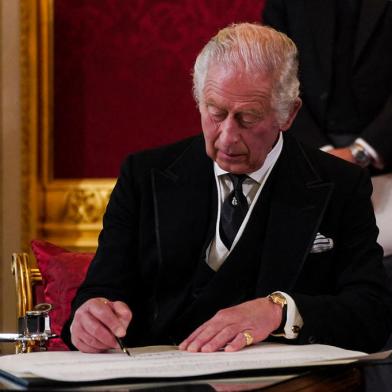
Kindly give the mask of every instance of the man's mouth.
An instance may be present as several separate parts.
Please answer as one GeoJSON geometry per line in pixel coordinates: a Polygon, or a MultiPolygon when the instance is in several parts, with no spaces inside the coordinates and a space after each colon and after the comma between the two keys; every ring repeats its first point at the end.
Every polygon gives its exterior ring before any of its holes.
{"type": "Polygon", "coordinates": [[[240,158],[244,157],[244,154],[239,153],[225,152],[218,150],[218,152],[217,154],[219,159],[230,161],[237,160],[240,158]]]}

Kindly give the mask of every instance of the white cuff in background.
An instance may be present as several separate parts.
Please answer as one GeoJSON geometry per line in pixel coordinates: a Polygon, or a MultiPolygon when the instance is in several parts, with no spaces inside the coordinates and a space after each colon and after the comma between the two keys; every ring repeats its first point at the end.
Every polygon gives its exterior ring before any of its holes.
{"type": "Polygon", "coordinates": [[[304,323],[302,318],[294,301],[291,296],[284,292],[277,291],[280,293],[286,298],[287,304],[287,314],[286,323],[284,329],[285,333],[284,337],[287,339],[294,339],[298,337],[299,330],[303,327],[304,323]]]}
{"type": "Polygon", "coordinates": [[[319,148],[321,151],[328,152],[332,150],[333,148],[334,150],[334,146],[332,145],[325,145],[319,148]]]}

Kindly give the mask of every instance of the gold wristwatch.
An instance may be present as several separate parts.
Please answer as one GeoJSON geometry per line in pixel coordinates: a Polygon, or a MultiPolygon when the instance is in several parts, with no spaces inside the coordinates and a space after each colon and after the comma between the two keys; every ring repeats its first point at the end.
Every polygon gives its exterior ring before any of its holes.
{"type": "Polygon", "coordinates": [[[276,336],[285,336],[285,330],[284,330],[287,319],[287,300],[285,296],[279,292],[275,292],[268,295],[268,298],[272,303],[280,305],[282,309],[282,318],[280,326],[277,329],[271,333],[271,335],[276,336]]]}

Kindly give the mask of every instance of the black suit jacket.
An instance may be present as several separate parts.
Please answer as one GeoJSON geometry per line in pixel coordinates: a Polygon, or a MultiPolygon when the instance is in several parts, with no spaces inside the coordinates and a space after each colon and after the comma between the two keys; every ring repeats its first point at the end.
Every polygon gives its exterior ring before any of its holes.
{"type": "MultiPolygon", "coordinates": [[[[383,345],[392,327],[391,300],[382,263],[382,249],[375,243],[378,233],[370,200],[371,186],[368,176],[362,169],[316,150],[305,150],[293,137],[285,137],[282,153],[267,182],[268,198],[263,190],[245,230],[235,249],[199,297],[193,303],[187,302],[189,284],[204,258],[205,250],[212,237],[216,218],[217,195],[212,161],[206,156],[203,137],[199,136],[166,147],[129,156],[123,165],[121,174],[111,196],[104,218],[104,227],[99,239],[99,246],[86,278],[73,303],[73,312],[88,298],[99,296],[127,302],[135,315],[127,334],[129,345],[140,345],[178,342],[218,310],[246,300],[266,295],[276,290],[282,290],[292,295],[305,322],[297,343],[319,342],[374,352],[383,345]],[[311,253],[313,241],[318,232],[334,240],[334,249],[321,253],[311,253]],[[258,230],[259,219],[266,219],[263,231],[258,230]]],[[[65,326],[62,337],[69,342],[69,329],[65,326]]]]}
{"type": "MultiPolygon", "coordinates": [[[[328,99],[331,92],[331,86],[335,15],[335,1],[327,0],[267,0],[263,15],[263,22],[287,34],[296,44],[299,49],[301,92],[304,104],[291,129],[300,140],[316,148],[331,143],[325,132],[325,118],[328,99]]],[[[392,166],[392,15],[392,2],[388,0],[362,0],[353,56],[351,81],[355,102],[362,123],[366,124],[358,135],[370,144],[378,152],[385,162],[387,168],[392,166]]]]}

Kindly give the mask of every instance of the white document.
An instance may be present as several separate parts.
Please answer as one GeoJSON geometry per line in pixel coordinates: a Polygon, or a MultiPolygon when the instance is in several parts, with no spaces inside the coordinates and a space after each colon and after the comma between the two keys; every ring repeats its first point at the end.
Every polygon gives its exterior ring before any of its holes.
{"type": "Polygon", "coordinates": [[[367,356],[365,353],[345,350],[340,348],[324,345],[305,345],[301,346],[270,343],[261,343],[234,353],[219,352],[211,353],[192,353],[180,351],[175,346],[156,346],[131,349],[132,356],[128,357],[122,352],[114,352],[99,354],[87,354],[79,352],[42,352],[4,356],[0,358],[0,369],[21,377],[31,375],[59,381],[70,381],[74,382],[107,380],[119,378],[148,378],[185,377],[215,374],[238,370],[264,369],[309,366],[332,360],[345,363],[367,356]]]}

